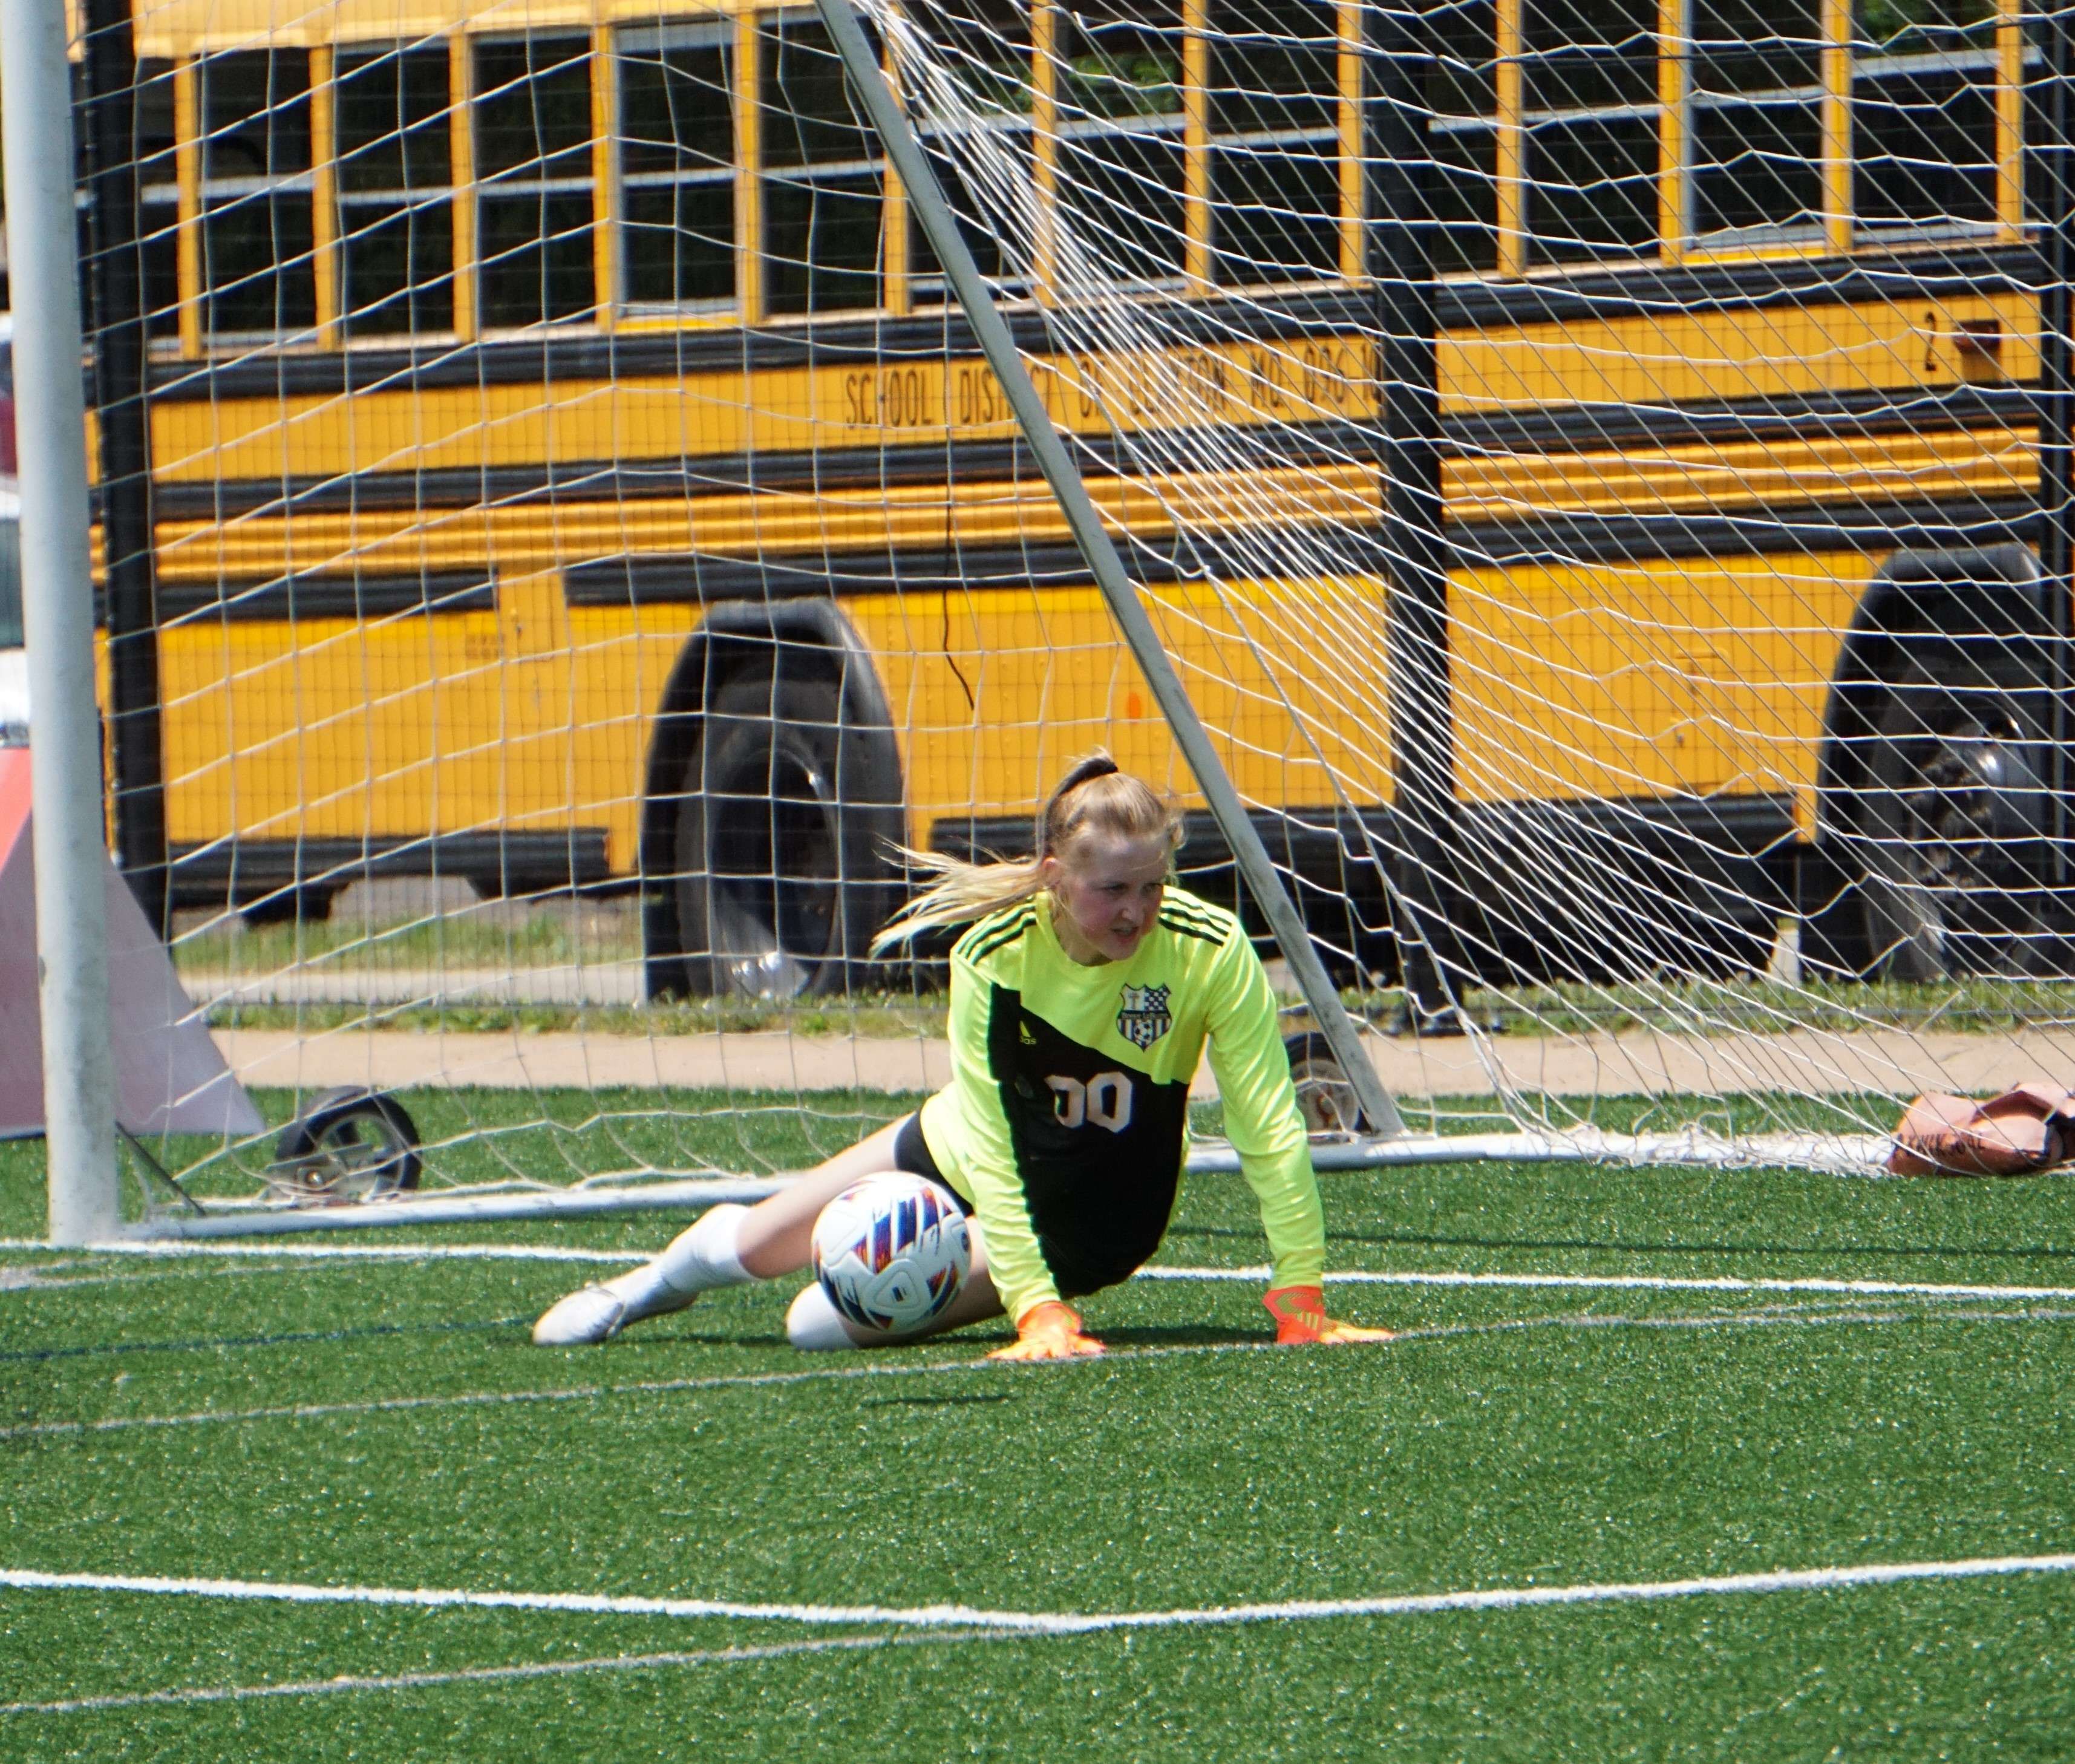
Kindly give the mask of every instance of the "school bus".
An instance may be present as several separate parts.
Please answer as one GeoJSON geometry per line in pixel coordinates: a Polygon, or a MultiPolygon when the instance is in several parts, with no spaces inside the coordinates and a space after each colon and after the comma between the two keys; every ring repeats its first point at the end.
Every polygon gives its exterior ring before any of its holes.
{"type": "MultiPolygon", "coordinates": [[[[1186,794],[1168,740],[969,340],[810,9],[657,0],[296,9],[137,0],[130,109],[147,352],[155,729],[172,899],[313,913],[357,876],[437,869],[497,892],[641,888],[652,991],[793,993],[847,984],[903,884],[885,846],[1015,849],[1046,775],[1095,741],[1186,794]]],[[[1455,0],[1425,8],[1424,101],[1449,661],[1448,824],[1493,844],[1554,815],[1688,909],[1708,960],[1762,962],[1782,917],[1806,918],[1804,950],[1856,970],[1938,973],[2010,932],[2006,902],[2050,896],[2058,638],[2067,626],[2064,449],[2040,394],[2065,380],[2065,301],[2036,94],[2056,50],[2011,0],[1455,0]]],[[[1231,389],[1216,421],[1361,429],[1389,396],[1369,259],[1372,73],[1361,0],[965,0],[985,53],[1036,59],[1029,111],[1007,113],[1043,204],[1076,201],[1075,156],[1122,163],[1174,223],[1144,284],[1201,307],[1201,357],[1231,389]],[[1059,123],[1062,79],[1130,80],[1131,101],[1059,123]]],[[[1214,474],[1152,483],[1121,470],[1091,482],[1188,668],[1226,682],[1211,718],[1344,968],[1396,965],[1386,881],[1356,835],[1394,814],[1392,756],[1351,726],[1302,752],[1266,720],[1274,696],[1191,573],[1231,499],[1214,474]]],[[[1540,876],[1489,912],[1466,876],[1473,967],[1621,965],[1615,939],[1577,927],[1574,886],[1540,876]]],[[[1290,520],[1349,531],[1385,518],[1380,465],[1294,466],[1278,488],[1290,520]]],[[[1040,354],[1037,375],[1055,420],[1103,453],[1102,362],[1040,354]]],[[[1056,296],[1042,251],[1025,281],[975,241],[1026,341],[1056,296]]],[[[1218,887],[1219,843],[1196,816],[1184,860],[1218,887]]]]}

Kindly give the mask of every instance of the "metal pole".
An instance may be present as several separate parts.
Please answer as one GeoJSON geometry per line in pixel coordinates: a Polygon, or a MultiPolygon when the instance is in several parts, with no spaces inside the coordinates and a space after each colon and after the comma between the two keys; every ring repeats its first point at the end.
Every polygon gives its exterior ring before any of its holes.
{"type": "Polygon", "coordinates": [[[1455,777],[1447,553],[1443,528],[1435,280],[1430,238],[1434,209],[1423,117],[1427,46],[1413,0],[1364,6],[1364,57],[1368,77],[1364,133],[1368,260],[1377,329],[1387,578],[1390,582],[1386,633],[1395,851],[1393,855],[1403,979],[1413,1020],[1453,1028],[1454,992],[1448,971],[1462,963],[1448,906],[1455,819],[1455,777]]]}
{"type": "Polygon", "coordinates": [[[921,224],[955,292],[980,347],[1002,387],[1021,431],[1238,864],[1373,1131],[1394,1137],[1405,1132],[1402,1119],[1323,969],[1303,924],[1168,657],[1069,453],[1057,432],[943,199],[939,185],[865,38],[850,0],[814,0],[921,224]]]}
{"type": "Polygon", "coordinates": [[[2071,828],[2069,798],[2069,697],[2075,683],[2070,648],[2075,643],[2075,437],[2071,437],[2071,418],[2075,418],[2075,376],[2071,376],[2071,282],[2075,282],[2075,143],[2070,142],[2071,15],[2066,0],[2052,0],[2036,20],[2044,66],[2036,101],[2044,122],[2043,138],[2032,151],[2039,164],[2044,212],[2038,216],[2040,329],[2038,445],[2039,555],[2052,606],[2050,793],[2051,884],[2057,896],[2069,887],[2071,828]]]}
{"type": "Polygon", "coordinates": [[[99,494],[107,610],[114,832],[121,868],[150,921],[163,938],[168,934],[168,876],[147,388],[147,356],[135,166],[136,67],[129,0],[85,0],[84,126],[90,147],[94,399],[100,453],[99,494]]]}
{"type": "Polygon", "coordinates": [[[5,179],[13,302],[23,603],[31,703],[35,879],[47,1133],[50,1236],[53,1244],[75,1245],[112,1236],[119,1228],[107,963],[102,789],[96,698],[81,343],[65,7],[57,0],[0,0],[0,106],[4,106],[5,179]]]}

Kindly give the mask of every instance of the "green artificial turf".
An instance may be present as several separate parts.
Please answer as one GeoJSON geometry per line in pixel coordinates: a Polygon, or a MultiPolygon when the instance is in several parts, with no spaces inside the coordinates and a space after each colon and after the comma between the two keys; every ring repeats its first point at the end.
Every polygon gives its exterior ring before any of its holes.
{"type": "MultiPolygon", "coordinates": [[[[1087,1302],[1111,1359],[1061,1369],[988,1364],[1001,1325],[877,1356],[801,1356],[781,1340],[791,1282],[717,1295],[597,1351],[532,1348],[530,1319],[597,1266],[539,1261],[144,1259],[20,1249],[0,1258],[0,1567],[184,1578],[1066,1613],[1140,1612],[2075,1551],[2075,1225],[2065,1182],[1882,1183],[1783,1173],[1462,1164],[1325,1178],[1331,1268],[1344,1271],[1899,1281],[2055,1289],[1976,1298],[1614,1287],[1342,1285],[1335,1308],[1406,1331],[1383,1349],[1269,1351],[1253,1282],[1139,1281],[1087,1302]]],[[[918,1631],[877,1623],[264,1604],[95,1590],[0,1590],[0,1705],[379,1679],[357,1689],[0,1714],[0,1758],[2046,1758],[2065,1754],[2075,1576],[2035,1576],[1619,1605],[1327,1617],[1050,1637],[918,1631]],[[584,1670],[517,1677],[454,1676],[575,1663],[584,1670]]],[[[514,1127],[497,1156],[590,1157],[614,1138],[797,1166],[835,1128],[769,1109],[687,1124],[627,1096],[547,1098],[559,1127],[514,1127]]],[[[1265,1253],[1242,1181],[1191,1182],[1160,1260],[1178,1269],[1248,1266],[1265,1253]]],[[[356,1244],[482,1243],[642,1252],[681,1222],[651,1215],[357,1234],[356,1244]]],[[[40,1149],[0,1146],[0,1232],[40,1229],[40,1149]]],[[[540,1112],[540,1099],[412,1099],[461,1158],[464,1124],[540,1112]]]]}

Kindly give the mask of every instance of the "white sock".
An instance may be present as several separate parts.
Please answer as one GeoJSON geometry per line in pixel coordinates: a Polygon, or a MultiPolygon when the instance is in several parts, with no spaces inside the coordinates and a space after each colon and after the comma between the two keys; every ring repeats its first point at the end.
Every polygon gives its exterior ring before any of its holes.
{"type": "Polygon", "coordinates": [[[862,1345],[850,1334],[848,1327],[818,1280],[804,1287],[789,1308],[786,1323],[789,1341],[797,1349],[810,1352],[854,1349],[862,1345]]]}
{"type": "Polygon", "coordinates": [[[687,1298],[707,1290],[748,1283],[755,1278],[739,1260],[740,1229],[749,1209],[731,1203],[711,1208],[677,1237],[648,1266],[655,1277],[677,1294],[687,1298]]]}

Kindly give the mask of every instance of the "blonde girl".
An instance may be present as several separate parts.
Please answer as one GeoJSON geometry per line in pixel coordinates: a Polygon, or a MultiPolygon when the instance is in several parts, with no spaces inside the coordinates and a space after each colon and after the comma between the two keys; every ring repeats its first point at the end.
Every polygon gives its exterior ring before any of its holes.
{"type": "MultiPolygon", "coordinates": [[[[538,1319],[533,1340],[549,1347],[604,1342],[636,1320],[682,1308],[710,1289],[797,1274],[808,1265],[811,1230],[826,1202],[861,1178],[899,1170],[941,1184],[968,1217],[974,1253],[969,1278],[953,1304],[917,1335],[1008,1315],[1017,1338],[994,1357],[1041,1360],[1102,1352],[1068,1302],[1125,1280],[1157,1250],[1171,1215],[1186,1152],[1188,1088],[1207,1041],[1228,1135],[1257,1198],[1274,1266],[1265,1301],[1282,1342],[1340,1344],[1390,1338],[1328,1318],[1323,1304],[1323,1231],[1319,1197],[1267,976],[1235,916],[1185,892],[1170,880],[1179,818],[1151,789],[1099,752],[1075,765],[1044,805],[1032,859],[974,863],[936,854],[913,854],[937,879],[880,934],[879,950],[933,927],[971,925],[953,949],[949,999],[953,1081],[914,1114],[881,1129],[753,1207],[715,1207],[643,1267],[568,1295],[538,1319]]],[[[901,1337],[871,1332],[842,1317],[818,1283],[810,1282],[789,1307],[788,1337],[807,1350],[879,1345],[901,1337]]]]}

